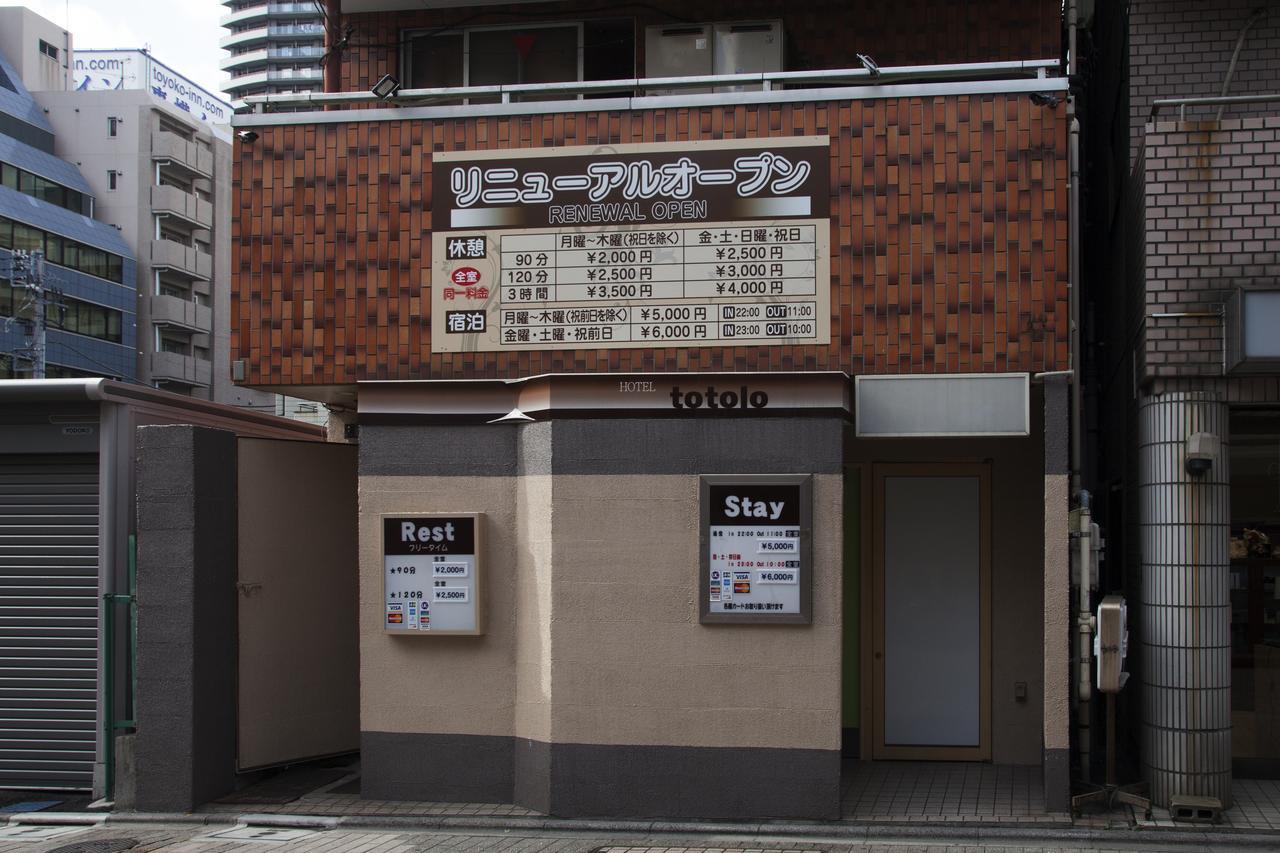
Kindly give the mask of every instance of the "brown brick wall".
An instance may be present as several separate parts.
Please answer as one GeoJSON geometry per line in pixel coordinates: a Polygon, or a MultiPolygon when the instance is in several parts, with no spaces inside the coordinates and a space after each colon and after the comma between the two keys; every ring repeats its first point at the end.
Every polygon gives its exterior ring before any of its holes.
{"type": "Polygon", "coordinates": [[[1151,315],[1165,313],[1216,313],[1236,286],[1275,285],[1280,278],[1280,227],[1277,223],[1277,191],[1280,187],[1280,114],[1267,117],[1195,123],[1160,122],[1147,126],[1146,143],[1139,160],[1145,229],[1143,284],[1145,322],[1139,351],[1145,379],[1220,376],[1222,372],[1222,323],[1219,317],[1156,318],[1151,315]]]}
{"type": "Polygon", "coordinates": [[[234,210],[232,358],[246,360],[249,384],[339,384],[364,379],[511,377],[549,372],[715,370],[844,370],[852,373],[1058,370],[1068,366],[1066,107],[1040,108],[1024,96],[888,100],[610,113],[606,112],[430,121],[422,120],[261,127],[253,145],[237,145],[234,210]],[[816,134],[831,135],[831,346],[629,349],[443,355],[430,352],[431,151],[445,151],[816,134]]]}
{"type": "Polygon", "coordinates": [[[1060,3],[1055,0],[895,0],[784,2],[764,0],[722,0],[695,2],[653,1],[637,5],[582,2],[346,15],[342,22],[355,28],[342,64],[342,91],[368,90],[384,73],[399,73],[399,44],[404,30],[614,17],[634,17],[637,30],[637,75],[644,76],[643,31],[651,24],[782,19],[786,35],[786,71],[859,67],[855,53],[867,53],[883,66],[1053,58],[1062,54],[1060,3]]]}

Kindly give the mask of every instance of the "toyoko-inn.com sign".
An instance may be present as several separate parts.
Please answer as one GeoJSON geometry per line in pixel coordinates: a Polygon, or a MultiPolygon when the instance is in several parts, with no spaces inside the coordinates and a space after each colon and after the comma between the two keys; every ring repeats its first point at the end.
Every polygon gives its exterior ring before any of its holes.
{"type": "Polygon", "coordinates": [[[229,124],[233,110],[230,104],[155,60],[149,53],[139,50],[115,50],[111,51],[75,50],[74,55],[74,84],[77,91],[120,90],[145,90],[205,124],[229,124]]]}
{"type": "Polygon", "coordinates": [[[776,139],[673,143],[437,154],[433,158],[432,350],[438,352],[494,351],[535,349],[829,343],[829,142],[825,136],[776,139]]]}

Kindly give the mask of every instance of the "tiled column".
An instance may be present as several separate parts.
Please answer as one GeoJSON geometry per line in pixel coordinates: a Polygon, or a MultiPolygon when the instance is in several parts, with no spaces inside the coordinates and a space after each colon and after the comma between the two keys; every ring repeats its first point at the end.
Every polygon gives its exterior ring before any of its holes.
{"type": "Polygon", "coordinates": [[[1229,475],[1226,450],[1228,407],[1207,391],[1157,394],[1142,401],[1140,411],[1140,504],[1142,579],[1139,633],[1143,771],[1156,804],[1167,806],[1171,797],[1180,794],[1211,796],[1230,806],[1231,780],[1229,522],[1229,475]],[[1192,476],[1185,469],[1186,438],[1201,431],[1221,437],[1222,451],[1207,473],[1192,476]]]}

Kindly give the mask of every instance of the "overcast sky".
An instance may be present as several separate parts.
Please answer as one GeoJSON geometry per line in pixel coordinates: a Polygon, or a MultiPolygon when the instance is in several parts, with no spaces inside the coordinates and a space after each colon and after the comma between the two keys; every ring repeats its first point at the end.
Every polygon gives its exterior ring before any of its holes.
{"type": "Polygon", "coordinates": [[[225,52],[219,47],[219,39],[227,33],[219,26],[219,19],[230,10],[217,0],[0,0],[0,5],[22,5],[68,30],[73,36],[73,49],[149,48],[153,57],[219,97],[226,98],[220,87],[224,73],[217,67],[225,52]]]}

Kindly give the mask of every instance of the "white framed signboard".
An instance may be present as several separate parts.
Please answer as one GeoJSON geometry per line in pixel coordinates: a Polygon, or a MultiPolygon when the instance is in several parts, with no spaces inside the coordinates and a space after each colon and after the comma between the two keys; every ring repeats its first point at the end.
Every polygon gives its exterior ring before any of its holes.
{"type": "Polygon", "coordinates": [[[425,514],[382,516],[383,543],[384,631],[390,634],[423,636],[442,635],[479,635],[483,633],[483,567],[481,561],[483,513],[425,514]]]}
{"type": "Polygon", "coordinates": [[[812,624],[812,477],[808,475],[705,475],[701,479],[700,622],[705,623],[812,624]]]}

